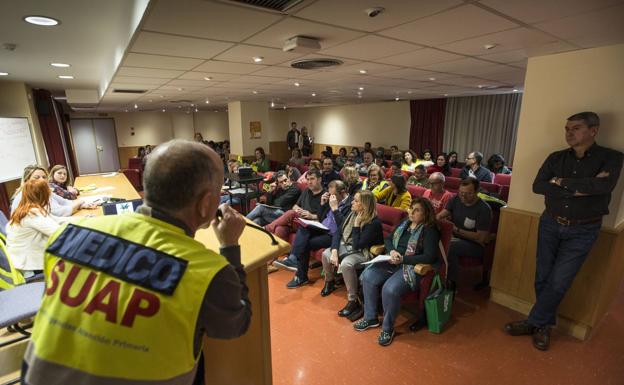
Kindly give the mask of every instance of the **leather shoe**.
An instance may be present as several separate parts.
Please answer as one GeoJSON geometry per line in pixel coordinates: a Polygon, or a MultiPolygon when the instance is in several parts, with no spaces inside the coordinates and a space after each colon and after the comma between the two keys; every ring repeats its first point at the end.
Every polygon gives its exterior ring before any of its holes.
{"type": "Polygon", "coordinates": [[[550,337],[550,329],[547,325],[546,327],[537,328],[536,327],[532,337],[533,345],[537,350],[545,351],[549,349],[550,337]]]}
{"type": "Polygon", "coordinates": [[[507,333],[513,336],[528,335],[534,334],[535,327],[529,324],[527,320],[523,320],[521,321],[517,321],[506,324],[504,328],[507,333]]]}
{"type": "Polygon", "coordinates": [[[347,317],[349,321],[354,322],[363,317],[364,313],[364,309],[363,308],[360,304],[361,303],[357,302],[357,306],[347,317]]]}
{"type": "Polygon", "coordinates": [[[337,314],[341,317],[347,317],[359,307],[358,303],[354,300],[355,301],[348,301],[346,305],[337,314]]]}
{"type": "Polygon", "coordinates": [[[330,281],[326,281],[323,288],[320,293],[322,297],[325,297],[332,293],[332,292],[336,290],[335,286],[335,282],[332,280],[330,281]]]}

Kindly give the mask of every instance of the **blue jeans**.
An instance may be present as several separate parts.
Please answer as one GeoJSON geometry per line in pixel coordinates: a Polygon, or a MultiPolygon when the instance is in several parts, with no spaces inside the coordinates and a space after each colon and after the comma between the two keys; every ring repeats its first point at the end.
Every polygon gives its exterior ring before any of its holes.
{"type": "Polygon", "coordinates": [[[297,269],[296,276],[303,280],[307,279],[309,267],[310,251],[312,251],[331,246],[332,238],[328,231],[300,226],[298,229],[294,239],[291,251],[291,256],[294,255],[297,263],[297,269]]]}
{"type": "MultiPolygon", "coordinates": [[[[386,262],[379,262],[365,269],[360,278],[363,286],[364,306],[364,320],[371,320],[377,319],[377,307],[380,290],[381,292],[382,302],[384,313],[382,325],[383,330],[389,332],[393,330],[395,321],[400,311],[401,297],[412,290],[403,277],[403,265],[393,265],[386,262]]],[[[416,287],[419,287],[420,276],[416,274],[416,287]]]]}
{"type": "Polygon", "coordinates": [[[534,326],[541,327],[556,324],[557,309],[596,240],[602,223],[566,226],[560,225],[551,217],[543,215],[540,220],[538,232],[536,271],[535,282],[536,302],[529,315],[528,322],[534,326]]]}
{"type": "Polygon", "coordinates": [[[221,195],[220,200],[220,204],[227,203],[228,203],[231,205],[239,205],[241,202],[240,198],[235,196],[233,198],[232,196],[228,194],[223,194],[225,195],[221,195]]]}
{"type": "Polygon", "coordinates": [[[247,213],[247,218],[253,221],[260,226],[264,226],[272,222],[279,217],[284,214],[284,211],[280,209],[271,208],[261,205],[257,205],[248,215],[247,213]]]}

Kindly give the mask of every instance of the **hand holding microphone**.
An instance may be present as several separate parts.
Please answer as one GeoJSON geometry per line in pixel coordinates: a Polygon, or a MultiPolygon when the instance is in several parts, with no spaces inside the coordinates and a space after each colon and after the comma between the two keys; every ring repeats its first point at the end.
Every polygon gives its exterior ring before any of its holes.
{"type": "Polygon", "coordinates": [[[212,226],[217,238],[219,241],[222,247],[237,245],[240,237],[245,227],[246,222],[243,216],[227,204],[220,205],[215,218],[212,222],[212,226]]]}

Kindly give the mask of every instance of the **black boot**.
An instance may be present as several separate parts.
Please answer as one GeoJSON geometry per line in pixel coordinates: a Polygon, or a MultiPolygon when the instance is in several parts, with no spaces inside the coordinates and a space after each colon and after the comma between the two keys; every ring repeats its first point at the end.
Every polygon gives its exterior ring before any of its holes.
{"type": "Polygon", "coordinates": [[[323,288],[320,293],[322,297],[325,297],[332,293],[332,292],[336,290],[335,285],[335,281],[333,280],[329,281],[326,281],[323,288]]]}
{"type": "Polygon", "coordinates": [[[354,301],[348,301],[346,305],[337,314],[341,317],[348,317],[353,311],[357,310],[357,309],[359,305],[357,301],[353,300],[354,301]]]}

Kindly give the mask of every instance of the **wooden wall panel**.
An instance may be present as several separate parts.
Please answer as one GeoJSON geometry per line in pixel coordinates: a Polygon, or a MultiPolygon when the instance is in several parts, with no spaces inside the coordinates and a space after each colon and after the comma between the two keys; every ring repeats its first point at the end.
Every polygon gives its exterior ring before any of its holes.
{"type": "Polygon", "coordinates": [[[118,147],[119,158],[120,162],[120,167],[123,169],[128,168],[128,160],[133,157],[137,155],[139,146],[132,146],[130,147],[118,147]]]}

